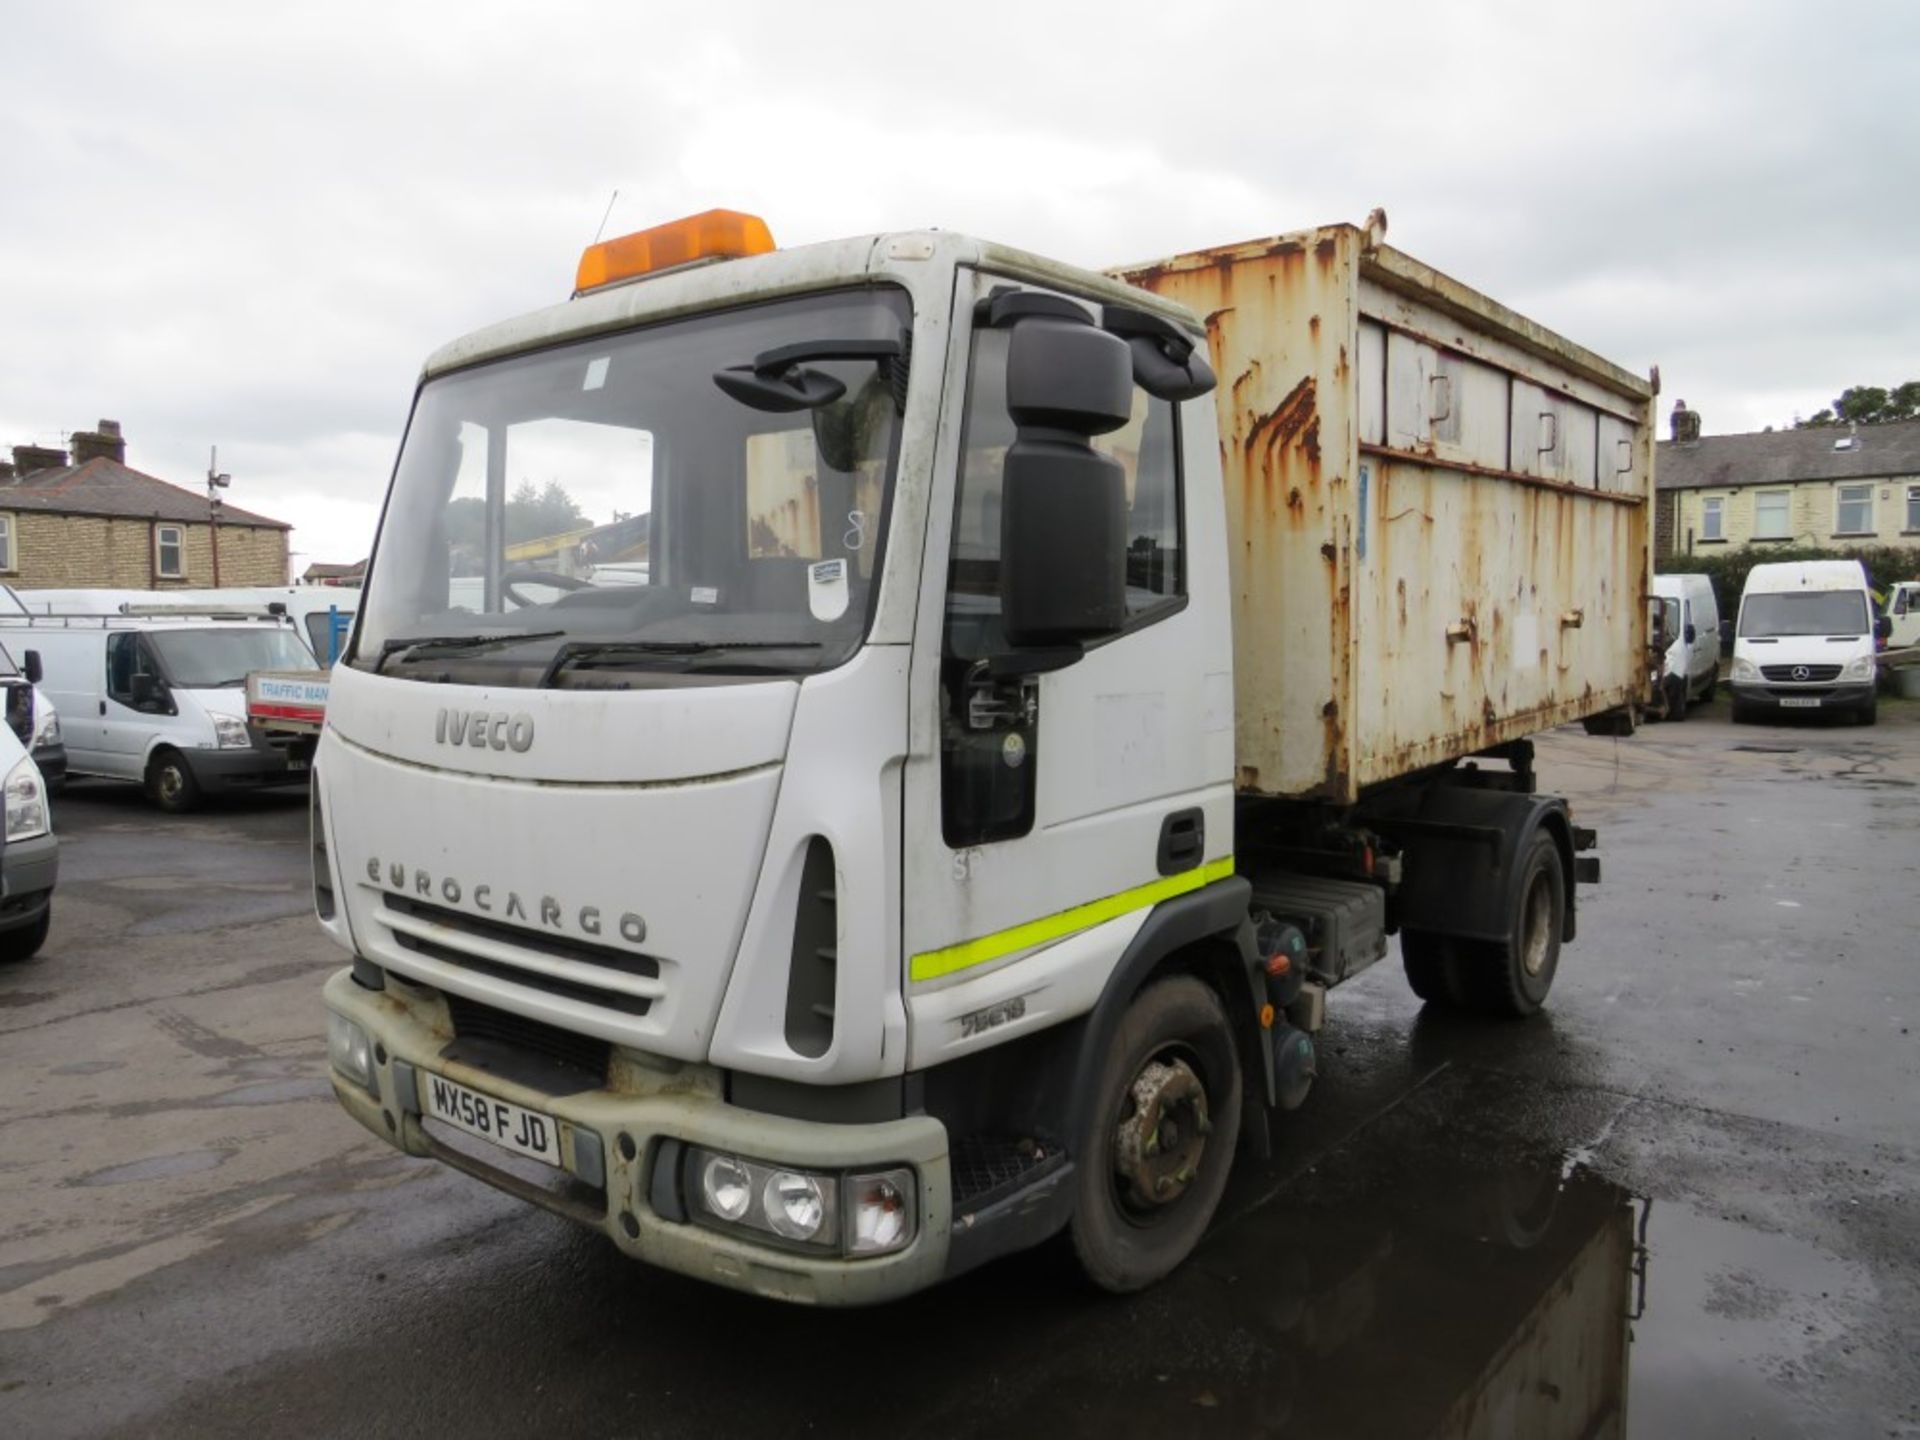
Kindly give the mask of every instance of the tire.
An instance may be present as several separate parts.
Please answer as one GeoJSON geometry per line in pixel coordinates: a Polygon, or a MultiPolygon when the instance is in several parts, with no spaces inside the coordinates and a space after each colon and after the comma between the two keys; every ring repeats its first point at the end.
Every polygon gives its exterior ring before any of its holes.
{"type": "Polygon", "coordinates": [[[1463,957],[1463,970],[1476,1008],[1485,1014],[1522,1019],[1540,1012],[1556,974],[1566,911],[1566,876],[1558,846],[1548,832],[1538,829],[1528,842],[1518,869],[1517,901],[1507,941],[1474,944],[1463,957]]]}
{"type": "Polygon", "coordinates": [[[1668,722],[1680,722],[1686,718],[1688,691],[1685,676],[1672,676],[1667,683],[1667,712],[1665,718],[1668,722]]]}
{"type": "Polygon", "coordinates": [[[1711,704],[1715,697],[1719,682],[1717,665],[1714,670],[1710,672],[1700,697],[1700,702],[1704,704],[1711,704]]]}
{"type": "Polygon", "coordinates": [[[1415,995],[1423,1001],[1440,1006],[1457,1007],[1463,1002],[1463,991],[1457,942],[1450,936],[1427,931],[1404,929],[1400,935],[1402,958],[1409,985],[1415,995]]]}
{"type": "Polygon", "coordinates": [[[36,923],[24,928],[0,934],[0,963],[19,963],[31,958],[43,947],[49,933],[51,916],[51,898],[36,923]]]}
{"type": "Polygon", "coordinates": [[[1855,724],[1862,726],[1874,726],[1877,722],[1877,697],[1865,706],[1855,712],[1855,724]]]}
{"type": "Polygon", "coordinates": [[[1730,720],[1735,725],[1753,723],[1755,718],[1752,708],[1735,699],[1731,705],[1730,720]]]}
{"type": "Polygon", "coordinates": [[[149,764],[146,779],[147,795],[157,807],[167,814],[185,814],[198,807],[201,797],[201,789],[188,764],[178,751],[164,748],[156,752],[149,764]]]}
{"type": "Polygon", "coordinates": [[[1153,1284],[1179,1265],[1202,1239],[1227,1183],[1239,1131],[1243,1089],[1238,1050],[1226,1013],[1216,992],[1197,979],[1182,976],[1153,983],[1133,1000],[1112,1039],[1085,1132],[1076,1138],[1075,1209],[1069,1228],[1070,1245],[1081,1270],[1095,1286],[1112,1293],[1129,1293],[1153,1284]],[[1152,1149],[1138,1149],[1139,1096],[1158,1095],[1159,1122],[1149,1138],[1160,1143],[1152,1149]],[[1156,1172],[1159,1186],[1175,1191],[1170,1199],[1141,1198],[1142,1183],[1156,1172]],[[1133,1150],[1130,1175],[1123,1179],[1121,1164],[1133,1150]]]}

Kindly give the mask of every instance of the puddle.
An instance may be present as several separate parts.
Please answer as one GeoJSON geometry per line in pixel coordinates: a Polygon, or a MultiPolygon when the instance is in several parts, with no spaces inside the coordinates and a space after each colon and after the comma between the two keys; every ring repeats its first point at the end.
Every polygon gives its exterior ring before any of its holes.
{"type": "Polygon", "coordinates": [[[64,1076],[85,1076],[125,1068],[125,1062],[109,1060],[88,1060],[74,1062],[64,1065],[53,1067],[51,1073],[64,1076]]]}
{"type": "MultiPolygon", "coordinates": [[[[1693,1440],[1784,1433],[1782,1405],[1803,1396],[1843,1356],[1850,1323],[1872,1301],[1876,1289],[1863,1270],[1791,1237],[1769,1234],[1678,1206],[1653,1202],[1648,1218],[1645,1311],[1634,1327],[1630,1416],[1650,1432],[1685,1434],[1693,1440]]],[[[1807,1417],[1807,1434],[1844,1433],[1830,1418],[1807,1417]]]]}
{"type": "Polygon", "coordinates": [[[210,1102],[221,1106],[274,1104],[326,1096],[331,1097],[331,1084],[325,1078],[301,1078],[253,1083],[224,1092],[210,1102]]]}
{"type": "Polygon", "coordinates": [[[161,1180],[211,1170],[223,1163],[235,1152],[230,1149],[189,1151],[153,1157],[97,1171],[78,1177],[69,1183],[89,1187],[117,1185],[145,1181],[161,1180]]]}
{"type": "Polygon", "coordinates": [[[0,1008],[22,1008],[56,998],[54,992],[8,991],[0,993],[0,1008]]]}

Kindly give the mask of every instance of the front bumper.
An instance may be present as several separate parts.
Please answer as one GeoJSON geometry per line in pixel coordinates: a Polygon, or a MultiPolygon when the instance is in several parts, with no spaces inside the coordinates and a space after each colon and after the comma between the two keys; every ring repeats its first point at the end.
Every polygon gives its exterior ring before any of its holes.
{"type": "Polygon", "coordinates": [[[436,1158],[532,1203],[599,1229],[627,1255],[670,1270],[765,1297],[847,1307],[892,1300],[926,1288],[946,1274],[951,1224],[948,1136],[939,1120],[920,1115],[871,1124],[825,1124],[763,1114],[728,1104],[718,1095],[718,1074],[703,1066],[642,1063],[616,1050],[609,1088],[556,1096],[442,1055],[452,1037],[444,1004],[423,993],[366,990],[345,969],[330,977],[323,994],[329,1009],[363,1028],[374,1042],[378,1098],[336,1072],[331,1075],[337,1099],[365,1128],[411,1155],[436,1158]],[[648,1200],[663,1142],[671,1140],[816,1170],[912,1167],[919,1180],[919,1232],[905,1250],[856,1260],[797,1253],[663,1214],[648,1200]],[[564,1191],[550,1190],[474,1156],[486,1143],[456,1149],[425,1128],[418,1095],[422,1072],[436,1074],[555,1119],[565,1168],[575,1182],[564,1191]]]}
{"type": "Polygon", "coordinates": [[[10,842],[0,849],[0,933],[22,928],[37,922],[49,902],[57,879],[59,841],[50,833],[30,839],[10,842]]]}
{"type": "Polygon", "coordinates": [[[215,795],[266,787],[306,783],[312,767],[307,760],[294,758],[278,747],[257,744],[249,748],[196,748],[182,752],[198,784],[205,793],[215,795]]]}
{"type": "Polygon", "coordinates": [[[1735,682],[1729,686],[1735,703],[1750,709],[1804,714],[1811,713],[1851,713],[1866,709],[1874,703],[1876,692],[1875,682],[1834,683],[1803,686],[1765,682],[1735,682]],[[1820,703],[1814,706],[1782,704],[1787,700],[1802,700],[1815,699],[1820,703]]]}
{"type": "Polygon", "coordinates": [[[52,744],[37,746],[31,751],[32,757],[44,780],[50,785],[56,785],[65,779],[68,767],[68,758],[64,743],[57,742],[52,744]]]}

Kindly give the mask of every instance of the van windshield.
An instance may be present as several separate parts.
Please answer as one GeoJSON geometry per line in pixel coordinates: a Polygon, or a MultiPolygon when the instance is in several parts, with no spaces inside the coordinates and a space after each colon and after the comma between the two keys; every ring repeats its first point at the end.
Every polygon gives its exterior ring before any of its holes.
{"type": "Polygon", "coordinates": [[[312,670],[319,668],[303,643],[289,629],[237,628],[150,631],[148,637],[168,682],[179,689],[209,689],[243,685],[248,674],[255,671],[312,670]]]}
{"type": "Polygon", "coordinates": [[[399,458],[348,664],[394,677],[457,684],[618,687],[705,683],[699,676],[808,674],[847,660],[863,638],[878,577],[904,399],[911,306],[903,291],[878,288],[825,293],[700,315],[503,359],[433,379],[422,388],[399,458]]]}
{"type": "Polygon", "coordinates": [[[1797,592],[1748,595],[1743,603],[1738,632],[1740,636],[1863,636],[1869,631],[1867,600],[1861,591],[1805,591],[1797,592]]]}

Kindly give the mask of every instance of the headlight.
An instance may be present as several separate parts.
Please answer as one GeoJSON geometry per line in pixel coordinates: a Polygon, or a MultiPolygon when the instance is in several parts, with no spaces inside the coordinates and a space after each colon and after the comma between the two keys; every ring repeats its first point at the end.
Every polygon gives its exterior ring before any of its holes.
{"type": "Polygon", "coordinates": [[[36,748],[61,743],[61,733],[57,713],[51,709],[44,709],[36,723],[31,746],[36,748]]]}
{"type": "Polygon", "coordinates": [[[30,757],[23,757],[8,773],[4,785],[5,838],[10,842],[45,835],[49,829],[48,809],[41,775],[30,757]]]}
{"type": "Polygon", "coordinates": [[[252,740],[245,722],[237,718],[224,715],[213,715],[213,721],[217,748],[251,748],[252,740]]]}
{"type": "Polygon", "coordinates": [[[1751,661],[1745,658],[1736,658],[1733,663],[1731,674],[1731,679],[1735,681],[1755,681],[1760,678],[1756,667],[1751,661]]]}
{"type": "Polygon", "coordinates": [[[377,1099],[378,1087],[374,1069],[371,1043],[367,1034],[358,1024],[330,1011],[328,1015],[328,1050],[330,1063],[335,1071],[365,1089],[377,1099]]]}
{"type": "Polygon", "coordinates": [[[1851,661],[1845,668],[1843,678],[1850,680],[1870,680],[1876,677],[1876,659],[1871,656],[1862,656],[1851,661]]]}
{"type": "Polygon", "coordinates": [[[917,1191],[914,1173],[905,1167],[867,1174],[829,1174],[771,1165],[723,1153],[694,1149],[691,1153],[691,1203],[710,1220],[832,1254],[872,1256],[904,1249],[917,1234],[917,1191]]]}

